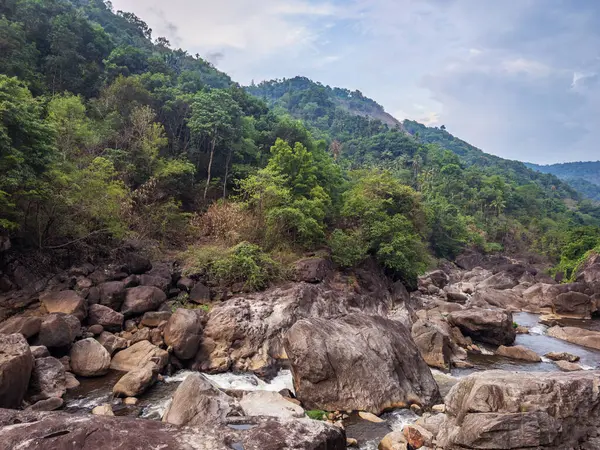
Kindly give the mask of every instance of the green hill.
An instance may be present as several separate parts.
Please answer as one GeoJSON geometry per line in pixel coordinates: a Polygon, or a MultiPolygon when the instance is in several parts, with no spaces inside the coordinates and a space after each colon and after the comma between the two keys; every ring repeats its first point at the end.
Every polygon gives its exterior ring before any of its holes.
{"type": "Polygon", "coordinates": [[[526,166],[538,172],[552,174],[565,181],[575,189],[588,198],[598,201],[600,201],[600,161],[594,162],[577,162],[561,163],[549,165],[540,165],[529,163],[525,163],[526,166]]]}

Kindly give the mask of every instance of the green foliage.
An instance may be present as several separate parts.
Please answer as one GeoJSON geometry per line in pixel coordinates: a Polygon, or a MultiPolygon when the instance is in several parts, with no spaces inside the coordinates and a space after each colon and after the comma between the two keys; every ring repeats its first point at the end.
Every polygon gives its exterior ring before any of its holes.
{"type": "Polygon", "coordinates": [[[327,414],[327,412],[322,410],[308,410],[307,409],[306,414],[310,419],[317,420],[326,420],[327,414]]]}
{"type": "Polygon", "coordinates": [[[356,266],[367,257],[368,245],[364,240],[360,232],[353,230],[347,231],[335,229],[329,238],[328,243],[332,253],[332,260],[341,267],[351,268],[356,266]]]}

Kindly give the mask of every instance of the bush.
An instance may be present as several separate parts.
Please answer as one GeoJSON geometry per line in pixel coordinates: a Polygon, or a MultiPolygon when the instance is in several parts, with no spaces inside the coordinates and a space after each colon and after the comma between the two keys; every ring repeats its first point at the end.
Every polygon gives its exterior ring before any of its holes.
{"type": "Polygon", "coordinates": [[[202,235],[212,237],[229,245],[234,245],[244,241],[256,241],[260,238],[261,228],[257,219],[252,213],[241,204],[232,202],[223,201],[219,201],[212,204],[204,214],[196,217],[193,221],[193,225],[197,227],[202,235]]]}
{"type": "Polygon", "coordinates": [[[328,242],[332,253],[332,260],[341,267],[350,268],[355,266],[366,258],[369,246],[364,240],[359,231],[344,231],[337,228],[331,235],[328,242]]]}

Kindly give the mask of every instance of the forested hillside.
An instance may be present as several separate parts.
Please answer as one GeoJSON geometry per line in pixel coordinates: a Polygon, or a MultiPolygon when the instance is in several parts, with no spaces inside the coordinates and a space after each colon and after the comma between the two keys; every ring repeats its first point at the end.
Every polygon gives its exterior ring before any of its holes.
{"type": "Polygon", "coordinates": [[[540,165],[529,163],[525,163],[526,166],[539,172],[551,174],[567,182],[569,185],[589,198],[600,202],[600,161],[594,162],[577,162],[563,163],[548,165],[540,165]]]}
{"type": "Polygon", "coordinates": [[[242,281],[256,290],[285,275],[286,261],[308,252],[329,251],[339,267],[353,267],[372,257],[393,277],[414,286],[416,278],[436,257],[452,258],[468,246],[484,251],[537,252],[557,262],[562,257],[572,262],[596,244],[599,210],[553,176],[534,173],[518,163],[487,155],[442,130],[427,128],[413,122],[397,123],[381,106],[357,92],[323,86],[305,78],[268,82],[244,89],[199,57],[171,47],[165,38],[153,36],[147,25],[132,13],[113,11],[110,3],[99,0],[7,0],[0,5],[0,173],[0,228],[18,251],[32,249],[71,258],[95,257],[129,238],[155,242],[160,248],[190,248],[185,255],[218,282],[242,281]]]}

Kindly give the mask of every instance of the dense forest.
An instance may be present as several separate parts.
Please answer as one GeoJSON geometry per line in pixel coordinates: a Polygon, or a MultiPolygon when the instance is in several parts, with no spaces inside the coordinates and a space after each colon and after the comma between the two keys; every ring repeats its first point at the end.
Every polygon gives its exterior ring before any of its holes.
{"type": "Polygon", "coordinates": [[[568,184],[588,198],[592,199],[596,201],[600,201],[600,160],[593,162],[575,162],[546,165],[540,165],[529,163],[525,163],[526,166],[539,172],[546,173],[554,175],[568,183],[568,184]]]}
{"type": "Polygon", "coordinates": [[[108,0],[6,0],[0,6],[0,172],[0,233],[10,236],[14,248],[83,258],[109,251],[125,239],[149,240],[164,249],[189,247],[186,255],[217,279],[241,280],[256,289],[285,274],[285,263],[296,255],[326,250],[340,267],[353,267],[372,257],[394,277],[414,286],[417,274],[431,265],[434,258],[452,258],[468,246],[484,252],[537,253],[570,273],[582,254],[598,245],[600,209],[553,175],[536,173],[520,163],[488,155],[438,128],[429,128],[412,121],[398,122],[374,101],[355,91],[327,87],[304,78],[270,81],[244,88],[197,55],[172,47],[166,38],[153,36],[150,27],[132,13],[114,11],[108,0]]]}

